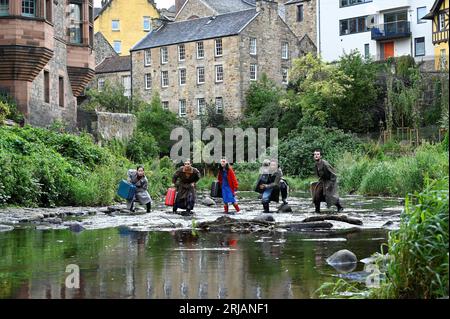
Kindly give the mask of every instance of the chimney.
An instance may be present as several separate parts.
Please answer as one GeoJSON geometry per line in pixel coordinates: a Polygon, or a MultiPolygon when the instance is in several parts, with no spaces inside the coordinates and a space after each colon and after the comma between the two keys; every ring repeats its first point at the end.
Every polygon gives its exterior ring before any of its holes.
{"type": "Polygon", "coordinates": [[[178,13],[184,4],[187,0],[175,0],[176,15],[177,13],[178,15],[178,13]]]}
{"type": "Polygon", "coordinates": [[[259,12],[263,11],[267,11],[266,13],[270,12],[272,10],[276,13],[278,14],[278,2],[273,0],[256,0],[256,11],[259,12]]]}

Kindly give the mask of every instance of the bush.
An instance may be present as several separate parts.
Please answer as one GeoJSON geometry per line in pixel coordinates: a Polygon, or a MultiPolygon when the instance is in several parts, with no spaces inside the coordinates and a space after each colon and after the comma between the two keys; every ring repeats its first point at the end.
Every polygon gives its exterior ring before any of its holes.
{"type": "Polygon", "coordinates": [[[126,154],[128,158],[132,161],[136,162],[143,163],[149,160],[158,156],[159,150],[157,143],[155,139],[152,135],[148,133],[146,134],[139,131],[136,131],[128,142],[126,150],[126,154]]]}
{"type": "Polygon", "coordinates": [[[4,121],[9,114],[10,114],[9,107],[8,105],[0,100],[0,125],[3,124],[4,121]]]}

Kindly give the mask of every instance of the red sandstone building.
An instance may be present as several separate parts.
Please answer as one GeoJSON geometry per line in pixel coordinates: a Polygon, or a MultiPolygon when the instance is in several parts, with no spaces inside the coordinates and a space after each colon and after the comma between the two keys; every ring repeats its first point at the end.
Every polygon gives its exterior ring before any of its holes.
{"type": "Polygon", "coordinates": [[[83,92],[85,87],[93,77],[95,67],[93,45],[93,0],[0,0],[0,93],[9,95],[15,99],[19,109],[25,116],[26,122],[38,126],[46,126],[57,120],[65,122],[68,127],[76,127],[76,111],[77,103],[76,99],[83,92]]]}

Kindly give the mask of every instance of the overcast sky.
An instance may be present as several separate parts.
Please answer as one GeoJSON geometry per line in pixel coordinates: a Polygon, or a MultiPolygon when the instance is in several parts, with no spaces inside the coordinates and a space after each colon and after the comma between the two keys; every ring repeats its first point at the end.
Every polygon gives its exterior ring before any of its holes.
{"type": "MultiPolygon", "coordinates": [[[[160,8],[168,8],[173,5],[174,5],[175,1],[176,0],[156,0],[157,7],[160,8]]],[[[94,6],[96,7],[100,7],[101,5],[101,0],[94,0],[94,6]]]]}

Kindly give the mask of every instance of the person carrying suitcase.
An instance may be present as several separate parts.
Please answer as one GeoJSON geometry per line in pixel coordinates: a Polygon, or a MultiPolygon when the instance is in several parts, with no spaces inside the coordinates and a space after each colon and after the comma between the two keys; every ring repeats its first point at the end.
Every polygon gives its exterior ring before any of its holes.
{"type": "Polygon", "coordinates": [[[186,214],[191,214],[194,207],[196,198],[196,194],[195,185],[201,177],[200,172],[196,168],[192,167],[190,159],[187,159],[184,163],[184,165],[177,170],[174,175],[172,181],[177,189],[177,193],[175,201],[173,208],[173,212],[176,213],[178,208],[186,209],[186,214]]]}
{"type": "Polygon", "coordinates": [[[144,166],[138,166],[136,170],[130,169],[128,172],[128,182],[129,182],[136,186],[136,191],[135,195],[133,199],[127,201],[127,207],[130,211],[135,212],[135,201],[137,200],[142,205],[146,205],[148,214],[151,210],[151,204],[152,200],[148,191],[148,181],[145,175],[144,166]]]}
{"type": "Polygon", "coordinates": [[[237,212],[241,211],[240,210],[235,197],[235,193],[238,188],[238,182],[234,171],[225,158],[221,159],[221,164],[218,175],[218,181],[220,185],[222,192],[222,197],[224,205],[224,213],[226,214],[229,212],[228,207],[230,203],[233,205],[237,212]]]}

